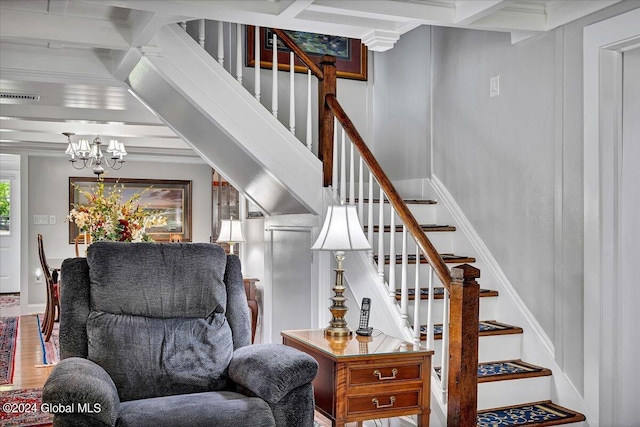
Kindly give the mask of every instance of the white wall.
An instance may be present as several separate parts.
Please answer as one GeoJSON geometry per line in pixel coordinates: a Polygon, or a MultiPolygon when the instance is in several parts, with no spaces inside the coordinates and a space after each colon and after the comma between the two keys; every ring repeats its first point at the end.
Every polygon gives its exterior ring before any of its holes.
{"type": "MultiPolygon", "coordinates": [[[[28,159],[28,210],[23,211],[23,221],[28,222],[28,304],[42,304],[46,302],[46,290],[44,284],[35,284],[34,272],[39,265],[37,250],[37,234],[43,235],[45,249],[48,260],[55,259],[63,259],[75,256],[74,244],[69,244],[68,223],[64,221],[69,210],[69,176],[93,176],[92,171],[76,171],[65,158],[30,155],[28,159]],[[56,225],[33,225],[33,215],[56,215],[56,225]]],[[[105,176],[111,178],[134,178],[188,180],[192,180],[192,229],[194,242],[209,242],[211,227],[211,167],[205,164],[186,164],[132,161],[127,161],[121,170],[108,172],[105,176]]]]}
{"type": "Polygon", "coordinates": [[[433,29],[433,171],[453,195],[502,267],[512,284],[554,344],[556,360],[579,391],[583,393],[583,248],[582,45],[582,30],[586,25],[638,7],[639,2],[624,2],[537,37],[512,45],[508,34],[444,28],[433,29]],[[500,74],[500,96],[489,98],[489,78],[500,74]]]}
{"type": "Polygon", "coordinates": [[[430,93],[431,75],[431,29],[427,26],[421,26],[403,35],[392,50],[384,52],[373,52],[375,69],[373,91],[373,143],[372,151],[391,180],[425,178],[430,177],[430,121],[431,97],[430,93]]]}

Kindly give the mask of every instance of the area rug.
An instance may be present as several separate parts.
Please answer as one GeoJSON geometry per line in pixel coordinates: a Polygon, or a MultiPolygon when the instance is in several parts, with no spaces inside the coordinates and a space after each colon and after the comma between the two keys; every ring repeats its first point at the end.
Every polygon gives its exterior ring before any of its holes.
{"type": "Polygon", "coordinates": [[[16,344],[19,320],[19,317],[0,317],[0,384],[11,384],[13,380],[13,376],[15,364],[15,360],[16,344]]]}
{"type": "Polygon", "coordinates": [[[42,426],[50,425],[53,417],[49,414],[41,411],[42,399],[42,388],[33,388],[31,389],[22,389],[0,392],[0,421],[0,425],[13,427],[42,426]]]}
{"type": "Polygon", "coordinates": [[[52,333],[49,341],[46,342],[41,330],[41,326],[43,319],[43,315],[38,314],[37,317],[39,334],[43,352],[43,365],[39,365],[37,366],[53,365],[57,364],[60,359],[59,332],[59,322],[54,322],[52,333]]]}
{"type": "Polygon", "coordinates": [[[20,298],[19,294],[1,294],[0,297],[0,308],[7,308],[17,306],[21,305],[20,304],[20,298]]]}

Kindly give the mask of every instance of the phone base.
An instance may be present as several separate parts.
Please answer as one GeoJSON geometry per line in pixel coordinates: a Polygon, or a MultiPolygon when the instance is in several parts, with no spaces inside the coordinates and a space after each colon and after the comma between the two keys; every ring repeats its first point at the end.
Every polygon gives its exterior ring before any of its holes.
{"type": "Polygon", "coordinates": [[[366,328],[360,328],[356,330],[356,334],[362,336],[371,336],[373,331],[373,327],[370,327],[366,328]]]}

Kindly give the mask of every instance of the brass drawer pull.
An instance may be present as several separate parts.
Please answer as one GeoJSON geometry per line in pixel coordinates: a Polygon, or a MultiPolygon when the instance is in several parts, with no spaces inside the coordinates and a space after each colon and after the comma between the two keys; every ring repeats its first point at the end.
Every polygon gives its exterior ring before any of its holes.
{"type": "Polygon", "coordinates": [[[390,403],[388,404],[380,405],[378,399],[373,397],[372,402],[376,407],[378,409],[390,407],[393,407],[396,400],[395,396],[391,396],[390,399],[390,403]]]}
{"type": "Polygon", "coordinates": [[[375,370],[373,373],[373,375],[377,377],[379,381],[380,380],[391,380],[396,379],[396,374],[397,376],[398,370],[395,368],[393,368],[392,371],[392,376],[388,377],[383,377],[380,371],[379,370],[375,370]]]}

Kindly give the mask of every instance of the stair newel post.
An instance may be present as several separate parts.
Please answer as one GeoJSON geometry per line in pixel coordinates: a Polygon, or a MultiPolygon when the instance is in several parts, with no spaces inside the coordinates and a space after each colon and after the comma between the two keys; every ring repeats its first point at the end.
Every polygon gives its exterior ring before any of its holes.
{"type": "Polygon", "coordinates": [[[332,169],[336,166],[332,164],[333,154],[333,145],[332,140],[334,124],[333,114],[326,102],[326,95],[336,95],[336,68],[335,66],[336,58],[329,55],[324,55],[320,63],[323,74],[323,78],[319,85],[319,98],[318,102],[319,116],[319,140],[318,157],[323,163],[323,184],[325,187],[331,185],[332,177],[332,169]]]}
{"type": "Polygon", "coordinates": [[[448,378],[448,406],[447,423],[448,427],[457,426],[475,426],[477,415],[478,332],[479,324],[479,286],[476,280],[480,275],[480,270],[469,265],[465,264],[452,269],[452,280],[450,284],[450,315],[451,319],[450,338],[450,374],[448,378]]]}

